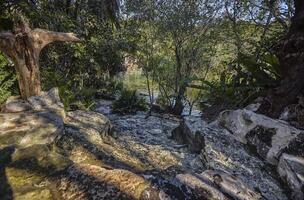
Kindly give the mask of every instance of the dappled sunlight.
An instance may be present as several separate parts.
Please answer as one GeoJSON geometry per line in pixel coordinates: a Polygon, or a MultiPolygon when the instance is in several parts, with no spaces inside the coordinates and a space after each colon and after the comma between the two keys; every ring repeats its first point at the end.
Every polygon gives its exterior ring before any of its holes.
{"type": "Polygon", "coordinates": [[[83,164],[79,165],[77,165],[73,167],[69,173],[71,174],[75,173],[72,171],[78,171],[86,176],[90,176],[95,178],[97,182],[103,182],[110,186],[114,187],[120,191],[120,192],[132,197],[135,199],[140,199],[141,194],[147,189],[151,187],[150,183],[140,176],[137,175],[129,171],[120,169],[112,169],[110,170],[102,168],[98,166],[89,165],[83,164]]]}
{"type": "Polygon", "coordinates": [[[0,0],[0,200],[216,200],[273,200],[304,200],[303,156],[304,152],[304,0],[86,0],[26,0],[20,1],[0,0]]]}

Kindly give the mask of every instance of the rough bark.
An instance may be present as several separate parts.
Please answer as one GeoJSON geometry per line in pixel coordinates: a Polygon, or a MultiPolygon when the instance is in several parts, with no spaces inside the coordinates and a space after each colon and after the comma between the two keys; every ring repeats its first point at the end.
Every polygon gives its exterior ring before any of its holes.
{"type": "Polygon", "coordinates": [[[16,23],[13,31],[9,32],[0,32],[0,49],[14,64],[16,71],[20,90],[20,94],[23,99],[27,99],[28,97],[33,96],[40,95],[41,89],[40,77],[39,64],[39,56],[41,51],[46,45],[55,41],[63,41],[78,42],[82,41],[72,33],[66,33],[54,32],[42,29],[31,29],[25,21],[21,20],[20,22],[16,23]]]}
{"type": "Polygon", "coordinates": [[[278,87],[273,90],[271,90],[263,102],[258,112],[268,115],[268,116],[277,118],[286,106],[297,102],[297,97],[304,94],[304,32],[304,0],[294,0],[295,8],[296,8],[294,17],[292,19],[290,28],[285,40],[282,45],[281,49],[279,53],[280,63],[282,67],[284,77],[279,87],[278,87]]]}

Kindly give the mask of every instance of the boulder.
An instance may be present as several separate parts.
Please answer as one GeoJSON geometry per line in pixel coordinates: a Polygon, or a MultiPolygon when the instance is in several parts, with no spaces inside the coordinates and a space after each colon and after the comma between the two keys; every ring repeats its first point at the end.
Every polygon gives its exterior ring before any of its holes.
{"type": "Polygon", "coordinates": [[[270,150],[272,146],[272,138],[276,133],[276,129],[272,128],[265,128],[262,126],[257,126],[249,132],[246,136],[247,144],[251,146],[258,155],[260,157],[263,159],[267,159],[267,154],[270,150]]]}
{"type": "Polygon", "coordinates": [[[58,88],[53,88],[47,92],[42,92],[40,96],[33,96],[28,98],[27,100],[30,104],[32,108],[32,110],[37,111],[41,111],[46,110],[54,112],[61,116],[63,117],[61,118],[65,118],[65,115],[64,106],[60,99],[59,92],[58,88]]]}
{"type": "Polygon", "coordinates": [[[30,111],[36,111],[34,112],[42,111],[46,111],[54,112],[60,115],[64,118],[65,117],[64,106],[61,102],[60,100],[58,88],[54,88],[46,92],[42,92],[40,96],[34,96],[30,97],[26,100],[21,99],[20,96],[17,96],[9,97],[6,101],[2,107],[1,112],[6,113],[16,113],[30,111]]]}
{"type": "Polygon", "coordinates": [[[64,126],[62,118],[56,114],[52,112],[46,111],[34,113],[33,112],[13,113],[0,113],[0,146],[9,145],[17,145],[21,147],[26,147],[38,144],[50,144],[54,142],[55,138],[63,132],[64,126]]]}
{"type": "Polygon", "coordinates": [[[237,177],[245,184],[257,191],[266,199],[279,200],[286,200],[287,198],[284,191],[281,187],[280,182],[272,175],[272,171],[263,160],[260,159],[253,155],[251,151],[248,150],[247,146],[240,142],[228,131],[220,127],[217,121],[207,124],[200,118],[191,118],[191,123],[183,123],[190,125],[189,129],[193,132],[201,133],[204,138],[204,147],[200,153],[201,162],[203,163],[207,169],[224,172],[237,177]]]}
{"type": "Polygon", "coordinates": [[[1,112],[10,113],[14,113],[28,111],[32,109],[31,105],[26,101],[21,99],[20,100],[20,96],[11,96],[13,97],[9,97],[3,105],[1,109],[1,112]]]}
{"type": "MultiPolygon", "coordinates": [[[[172,138],[178,142],[180,144],[187,144],[189,147],[190,151],[196,153],[200,153],[203,148],[204,148],[205,144],[204,136],[203,135],[195,126],[197,118],[193,117],[186,117],[180,124],[179,126],[172,131],[172,138]]],[[[201,123],[206,123],[203,121],[201,121],[201,123]]]]}
{"type": "Polygon", "coordinates": [[[251,145],[255,147],[258,154],[271,164],[277,165],[280,156],[285,149],[295,140],[299,137],[304,134],[302,131],[291,126],[286,122],[280,120],[276,120],[263,115],[257,114],[251,111],[243,109],[243,110],[225,111],[221,113],[218,119],[219,124],[231,132],[234,137],[239,141],[245,144],[249,143],[251,145]]]}
{"type": "Polygon", "coordinates": [[[304,157],[299,157],[287,154],[284,153],[281,157],[278,165],[277,170],[280,176],[284,182],[286,182],[289,187],[291,191],[291,199],[297,200],[301,200],[304,199],[304,157]]]}
{"type": "Polygon", "coordinates": [[[111,136],[113,132],[112,124],[110,122],[104,115],[90,111],[81,110],[83,111],[78,111],[68,112],[65,121],[65,130],[63,135],[56,141],[56,145],[64,150],[64,151],[69,152],[69,157],[73,162],[78,163],[88,163],[96,165],[102,165],[106,163],[110,160],[111,164],[115,163],[112,150],[108,150],[109,147],[118,150],[122,147],[112,147],[115,145],[114,140],[111,136]],[[102,160],[102,162],[98,162],[98,160],[102,160]]]}
{"type": "Polygon", "coordinates": [[[100,135],[108,136],[109,135],[113,132],[113,128],[111,123],[110,123],[109,119],[102,114],[91,111],[82,110],[78,110],[76,111],[68,112],[65,121],[66,127],[68,127],[76,129],[80,132],[85,133],[87,136],[100,135]]]}
{"type": "Polygon", "coordinates": [[[212,200],[216,199],[220,200],[225,199],[250,200],[256,200],[261,199],[261,195],[257,192],[256,192],[238,178],[235,176],[223,172],[217,171],[207,170],[200,174],[181,174],[177,175],[177,179],[189,187],[193,189],[201,192],[202,196],[206,199],[212,200]]]}

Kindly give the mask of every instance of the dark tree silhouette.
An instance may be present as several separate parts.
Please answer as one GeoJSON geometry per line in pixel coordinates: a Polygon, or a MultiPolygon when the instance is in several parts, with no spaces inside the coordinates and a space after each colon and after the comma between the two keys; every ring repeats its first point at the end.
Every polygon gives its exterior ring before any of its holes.
{"type": "Polygon", "coordinates": [[[295,13],[291,21],[291,25],[289,29],[288,33],[285,39],[282,44],[279,54],[280,63],[282,67],[284,77],[279,87],[278,87],[273,90],[271,90],[263,102],[259,110],[260,113],[265,114],[269,116],[277,118],[286,106],[297,102],[297,97],[304,94],[304,0],[294,0],[295,9],[295,13]]]}

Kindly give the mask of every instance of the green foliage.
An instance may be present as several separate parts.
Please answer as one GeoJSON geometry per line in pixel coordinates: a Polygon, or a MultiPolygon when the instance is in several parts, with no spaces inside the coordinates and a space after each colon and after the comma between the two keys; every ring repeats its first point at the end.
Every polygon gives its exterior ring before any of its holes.
{"type": "Polygon", "coordinates": [[[220,84],[217,82],[211,82],[205,81],[204,84],[204,93],[203,93],[200,106],[203,108],[206,106],[211,105],[219,105],[224,104],[234,106],[241,107],[248,104],[251,101],[258,97],[263,88],[255,86],[237,86],[231,83],[228,83],[220,84]]]}
{"type": "Polygon", "coordinates": [[[118,1],[114,0],[90,1],[62,1],[56,0],[51,3],[47,0],[35,1],[14,1],[0,0],[0,31],[3,30],[11,29],[11,21],[17,16],[21,15],[26,17],[30,21],[32,28],[42,28],[54,31],[65,32],[74,32],[86,42],[79,44],[73,44],[55,43],[48,46],[41,52],[40,60],[42,84],[43,90],[48,90],[53,87],[57,87],[62,88],[61,91],[68,91],[66,95],[62,96],[68,109],[68,104],[77,101],[87,106],[87,100],[82,100],[79,96],[83,91],[92,90],[100,90],[108,86],[105,81],[119,72],[123,70],[122,66],[123,56],[123,50],[129,47],[128,42],[121,36],[121,32],[117,30],[118,24],[118,1]]]}
{"type": "Polygon", "coordinates": [[[248,56],[242,55],[239,59],[232,63],[231,62],[232,71],[223,71],[221,75],[220,82],[214,81],[212,82],[208,81],[204,81],[202,89],[206,91],[203,96],[203,102],[208,102],[212,104],[218,104],[221,102],[225,102],[228,104],[235,106],[242,106],[246,105],[259,96],[266,88],[273,87],[278,84],[281,76],[280,67],[278,60],[276,56],[269,53],[267,53],[258,60],[252,56],[248,56]]]}
{"type": "Polygon", "coordinates": [[[76,109],[86,110],[94,108],[95,104],[95,96],[96,90],[92,89],[84,89],[76,91],[75,93],[67,89],[68,88],[64,86],[60,86],[62,87],[59,87],[60,98],[64,105],[66,110],[78,110],[76,109]]]}
{"type": "MultiPolygon", "coordinates": [[[[96,92],[113,95],[122,89],[122,85],[128,88],[136,89],[145,87],[150,90],[158,90],[159,94],[158,102],[167,107],[173,108],[177,100],[192,104],[201,100],[212,104],[225,101],[230,104],[242,106],[258,95],[265,89],[276,85],[282,75],[278,59],[275,54],[278,50],[278,43],[286,31],[278,21],[272,16],[271,11],[263,1],[241,1],[195,0],[191,1],[169,0],[165,1],[135,0],[125,0],[120,7],[117,0],[63,1],[56,0],[51,2],[47,0],[35,1],[16,1],[0,0],[0,30],[6,30],[11,29],[11,21],[17,13],[21,13],[28,18],[32,26],[57,31],[77,33],[86,42],[79,44],[53,44],[44,49],[41,55],[41,68],[43,89],[47,90],[53,87],[59,87],[61,96],[67,109],[81,108],[85,109],[91,106],[96,92]],[[144,78],[140,79],[136,76],[129,76],[122,82],[116,73],[124,70],[124,58],[129,56],[134,57],[134,63],[142,69],[144,78]],[[192,90],[191,85],[200,86],[192,90]],[[117,15],[119,9],[122,15],[117,15]]],[[[136,97],[130,92],[123,91],[120,101],[116,102],[117,107],[124,107],[124,102],[137,102],[136,97]]],[[[7,78],[0,78],[4,93],[1,97],[7,96],[11,83],[3,84],[7,78]]],[[[284,10],[286,6],[291,13],[294,9],[282,0],[277,10],[284,10]]],[[[10,70],[5,69],[0,67],[0,76],[7,77],[10,70]]],[[[280,16],[287,21],[289,16],[280,16]]]]}
{"type": "Polygon", "coordinates": [[[132,114],[137,112],[135,111],[145,111],[146,109],[146,104],[144,99],[137,96],[136,94],[136,90],[131,90],[123,89],[120,96],[117,100],[113,102],[113,104],[112,108],[113,112],[123,114],[132,114]]]}
{"type": "Polygon", "coordinates": [[[2,54],[0,54],[0,106],[9,96],[18,94],[17,90],[16,77],[14,74],[13,69],[13,67],[9,65],[9,64],[2,54]]]}

